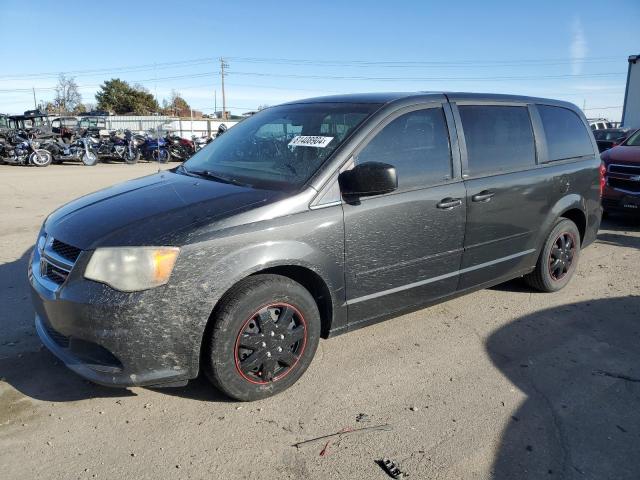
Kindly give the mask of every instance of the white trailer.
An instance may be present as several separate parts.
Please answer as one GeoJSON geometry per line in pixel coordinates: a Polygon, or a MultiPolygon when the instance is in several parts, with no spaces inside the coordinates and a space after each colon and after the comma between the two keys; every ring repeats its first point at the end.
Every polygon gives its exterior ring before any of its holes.
{"type": "Polygon", "coordinates": [[[622,118],[622,126],[629,128],[640,128],[640,55],[631,55],[628,59],[628,72],[622,118]]]}

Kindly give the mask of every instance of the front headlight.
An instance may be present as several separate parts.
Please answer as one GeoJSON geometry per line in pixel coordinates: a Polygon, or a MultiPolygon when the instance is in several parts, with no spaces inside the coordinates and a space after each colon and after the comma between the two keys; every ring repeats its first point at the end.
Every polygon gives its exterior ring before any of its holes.
{"type": "Polygon", "coordinates": [[[107,284],[115,289],[127,292],[145,290],[166,284],[170,277],[179,253],[179,247],[114,247],[112,248],[99,248],[94,251],[84,273],[84,278],[107,284]]]}

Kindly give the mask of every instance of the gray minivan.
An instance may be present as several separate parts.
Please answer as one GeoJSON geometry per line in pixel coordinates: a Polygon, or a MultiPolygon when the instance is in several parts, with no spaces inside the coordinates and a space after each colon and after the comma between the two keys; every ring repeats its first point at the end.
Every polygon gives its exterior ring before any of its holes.
{"type": "Polygon", "coordinates": [[[574,274],[581,249],[595,240],[601,217],[602,168],[597,146],[584,115],[573,104],[540,98],[468,93],[381,93],[322,97],[268,108],[239,123],[179,167],[114,186],[73,201],[51,214],[43,224],[29,267],[38,333],[44,344],[77,373],[97,383],[114,386],[181,386],[203,371],[225,394],[240,400],[255,400],[283,391],[299,379],[312,360],[320,337],[329,337],[524,275],[531,287],[548,292],[562,289],[574,274]]]}

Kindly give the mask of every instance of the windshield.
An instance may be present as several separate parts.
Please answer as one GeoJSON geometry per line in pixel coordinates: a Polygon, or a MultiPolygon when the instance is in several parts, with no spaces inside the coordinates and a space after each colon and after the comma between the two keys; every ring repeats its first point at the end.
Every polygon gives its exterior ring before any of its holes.
{"type": "Polygon", "coordinates": [[[638,130],[631,136],[629,138],[624,144],[624,145],[629,146],[640,146],[640,130],[638,130]]]}
{"type": "Polygon", "coordinates": [[[198,152],[183,165],[189,173],[203,172],[261,188],[291,190],[300,188],[320,167],[346,138],[370,115],[379,108],[377,104],[316,103],[285,105],[266,109],[234,126],[213,141],[209,146],[198,152]]]}

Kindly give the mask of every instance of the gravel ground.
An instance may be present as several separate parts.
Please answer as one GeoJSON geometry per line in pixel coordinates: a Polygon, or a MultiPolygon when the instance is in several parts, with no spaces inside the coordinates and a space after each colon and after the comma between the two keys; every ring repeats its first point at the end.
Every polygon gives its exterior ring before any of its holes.
{"type": "Polygon", "coordinates": [[[293,388],[273,398],[248,404],[229,401],[199,378],[183,388],[114,390],[92,385],[61,366],[36,338],[26,276],[26,262],[41,222],[48,213],[68,200],[114,183],[155,172],[156,164],[101,164],[93,168],[72,165],[52,166],[44,169],[0,166],[0,461],[3,479],[165,478],[180,479],[253,478],[388,479],[375,461],[388,456],[415,479],[639,479],[640,475],[640,220],[613,217],[604,222],[598,242],[583,252],[577,274],[567,288],[555,294],[534,293],[517,280],[322,342],[311,368],[293,388]],[[390,430],[353,433],[295,448],[294,443],[348,429],[378,426],[389,423],[390,430]]]}

